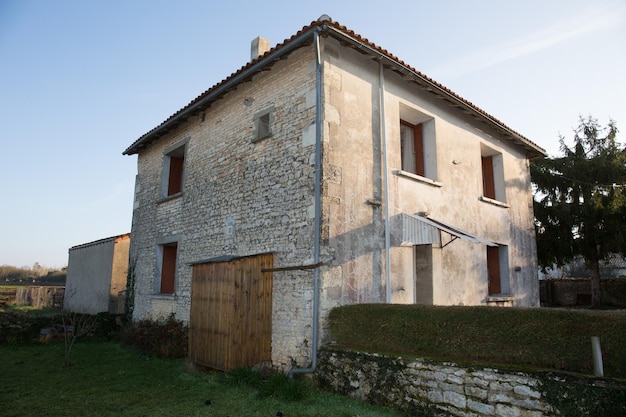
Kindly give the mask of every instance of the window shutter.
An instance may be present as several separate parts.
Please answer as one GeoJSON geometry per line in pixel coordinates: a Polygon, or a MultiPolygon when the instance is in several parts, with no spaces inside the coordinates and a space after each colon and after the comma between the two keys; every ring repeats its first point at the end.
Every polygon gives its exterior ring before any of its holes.
{"type": "Polygon", "coordinates": [[[176,194],[182,191],[182,180],[183,174],[184,158],[180,157],[176,157],[172,156],[170,159],[170,166],[168,186],[168,196],[171,195],[176,194]]]}
{"type": "Polygon", "coordinates": [[[160,293],[165,294],[174,294],[175,279],[176,267],[176,263],[177,245],[167,245],[163,247],[163,257],[161,275],[160,293]]]}
{"type": "Polygon", "coordinates": [[[414,153],[415,157],[415,174],[422,176],[425,176],[424,146],[423,139],[423,134],[422,123],[414,126],[413,129],[414,153]]]}
{"type": "Polygon", "coordinates": [[[486,156],[482,158],[482,163],[483,185],[483,195],[488,198],[495,199],[495,188],[494,179],[493,160],[492,156],[486,156]]]}
{"type": "Polygon", "coordinates": [[[487,246],[487,253],[488,283],[488,289],[489,295],[501,294],[501,283],[500,270],[499,251],[499,247],[491,247],[487,246]]]}

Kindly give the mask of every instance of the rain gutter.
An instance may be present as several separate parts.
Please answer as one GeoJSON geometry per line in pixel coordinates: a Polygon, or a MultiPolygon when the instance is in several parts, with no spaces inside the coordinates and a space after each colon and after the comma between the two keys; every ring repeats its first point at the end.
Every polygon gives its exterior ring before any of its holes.
{"type": "Polygon", "coordinates": [[[313,264],[318,265],[314,270],[313,306],[312,323],[311,364],[306,368],[294,368],[289,371],[290,378],[295,374],[311,373],[315,371],[318,357],[317,353],[319,344],[319,315],[320,293],[320,271],[319,267],[324,262],[320,262],[321,230],[321,196],[322,158],[322,71],[321,53],[319,42],[319,33],[323,30],[319,27],[314,28],[314,44],[316,59],[316,103],[315,126],[315,157],[314,202],[314,257],[313,264]]]}
{"type": "Polygon", "coordinates": [[[386,297],[385,299],[387,304],[391,304],[391,282],[390,247],[390,232],[389,209],[388,169],[386,130],[385,111],[385,89],[384,66],[382,61],[379,61],[379,102],[380,131],[383,150],[383,165],[384,199],[385,233],[385,264],[386,268],[385,273],[386,297]]]}

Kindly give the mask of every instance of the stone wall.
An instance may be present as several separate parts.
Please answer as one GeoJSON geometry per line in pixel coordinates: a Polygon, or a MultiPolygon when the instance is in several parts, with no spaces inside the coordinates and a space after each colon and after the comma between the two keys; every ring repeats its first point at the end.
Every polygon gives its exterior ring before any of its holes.
{"type": "MultiPolygon", "coordinates": [[[[542,387],[542,376],[520,372],[511,372],[485,367],[465,367],[453,363],[439,362],[417,358],[401,358],[324,348],[320,353],[317,376],[321,383],[334,391],[372,403],[396,408],[420,415],[476,417],[480,416],[517,417],[534,417],[560,415],[548,401],[542,387]]],[[[612,406],[599,404],[597,398],[607,397],[600,391],[593,400],[586,401],[597,409],[585,410],[586,405],[577,405],[581,415],[603,415],[601,410],[607,410],[612,406]]],[[[558,384],[565,384],[563,378],[543,376],[558,384]]],[[[622,398],[624,394],[623,387],[617,389],[618,397],[622,398]]],[[[581,397],[565,389],[573,397],[581,397]]],[[[556,394],[557,397],[567,397],[567,394],[556,394]]],[[[585,385],[584,390],[589,391],[585,385]]]]}
{"type": "MultiPolygon", "coordinates": [[[[166,317],[173,313],[180,320],[189,321],[192,280],[192,263],[222,256],[248,256],[263,253],[273,253],[276,267],[308,264],[313,262],[315,145],[315,56],[311,45],[295,51],[274,65],[271,70],[255,75],[251,81],[226,94],[204,112],[190,118],[178,128],[167,133],[139,153],[132,232],[131,259],[135,264],[135,319],[166,317]],[[183,188],[181,193],[164,198],[160,188],[165,154],[182,145],[186,147],[183,188]],[[159,294],[159,244],[177,242],[177,268],[174,294],[159,294]],[[271,112],[271,135],[262,139],[255,138],[255,117],[265,111],[271,112]]],[[[294,362],[303,367],[309,362],[312,318],[312,271],[284,271],[273,274],[272,361],[276,367],[288,368],[294,362]]]]}

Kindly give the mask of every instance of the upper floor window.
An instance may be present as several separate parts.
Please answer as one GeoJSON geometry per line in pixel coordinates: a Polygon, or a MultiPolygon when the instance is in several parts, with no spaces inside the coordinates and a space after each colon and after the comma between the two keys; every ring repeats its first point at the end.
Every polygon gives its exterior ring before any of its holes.
{"type": "Polygon", "coordinates": [[[493,158],[490,154],[489,156],[481,156],[482,169],[483,191],[483,196],[488,198],[495,199],[495,184],[493,168],[493,158]]]}
{"type": "Polygon", "coordinates": [[[401,144],[402,170],[411,173],[425,177],[424,152],[423,131],[421,123],[417,125],[413,125],[405,121],[401,120],[400,133],[401,131],[401,144]]]}
{"type": "Polygon", "coordinates": [[[481,158],[482,180],[483,189],[482,192],[482,196],[487,199],[494,200],[505,203],[506,202],[506,198],[503,163],[503,158],[502,154],[494,150],[483,145],[481,145],[481,158]]]}
{"type": "Polygon", "coordinates": [[[433,118],[407,106],[401,105],[400,110],[400,137],[401,171],[436,181],[437,177],[436,145],[435,134],[435,124],[433,118]]]}
{"type": "Polygon", "coordinates": [[[272,136],[273,111],[273,107],[261,111],[254,115],[254,135],[253,142],[259,140],[272,136]]]}
{"type": "Polygon", "coordinates": [[[181,145],[168,152],[164,156],[162,186],[162,195],[166,197],[178,194],[182,192],[183,182],[184,179],[185,145],[181,145]]]}

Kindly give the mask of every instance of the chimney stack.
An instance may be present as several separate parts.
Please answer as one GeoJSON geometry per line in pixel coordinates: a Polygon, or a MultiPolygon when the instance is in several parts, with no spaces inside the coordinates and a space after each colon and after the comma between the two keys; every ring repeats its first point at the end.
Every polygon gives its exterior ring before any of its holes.
{"type": "Polygon", "coordinates": [[[270,41],[260,36],[256,38],[251,42],[251,61],[261,56],[271,49],[270,46],[270,41]]]}

